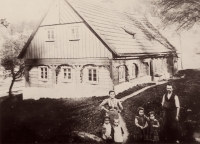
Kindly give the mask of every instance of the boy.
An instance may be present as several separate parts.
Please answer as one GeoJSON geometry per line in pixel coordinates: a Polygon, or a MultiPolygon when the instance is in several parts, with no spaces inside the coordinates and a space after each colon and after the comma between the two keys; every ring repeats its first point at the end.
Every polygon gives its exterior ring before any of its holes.
{"type": "Polygon", "coordinates": [[[113,141],[111,134],[111,132],[112,126],[111,126],[109,117],[105,117],[104,122],[102,129],[102,136],[103,140],[107,143],[112,143],[113,141]]]}

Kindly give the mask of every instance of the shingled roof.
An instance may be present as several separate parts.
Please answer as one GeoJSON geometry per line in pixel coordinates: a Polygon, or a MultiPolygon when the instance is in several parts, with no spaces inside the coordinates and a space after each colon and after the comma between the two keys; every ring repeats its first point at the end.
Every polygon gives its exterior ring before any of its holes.
{"type": "MultiPolygon", "coordinates": [[[[112,52],[118,56],[133,56],[138,55],[161,54],[175,52],[176,50],[168,41],[168,40],[161,35],[159,31],[155,29],[153,25],[144,17],[137,14],[122,13],[114,10],[110,10],[84,1],[78,0],[65,0],[68,4],[80,17],[86,24],[105,44],[112,52]]],[[[21,53],[18,57],[22,57],[21,53]]],[[[27,46],[23,47],[26,49],[27,46]]]]}
{"type": "Polygon", "coordinates": [[[175,48],[160,34],[158,30],[156,30],[150,22],[145,18],[136,14],[131,14],[118,12],[113,10],[109,10],[99,6],[96,6],[92,4],[84,2],[80,0],[65,0],[77,13],[81,17],[85,20],[88,24],[109,46],[113,51],[119,55],[143,54],[154,53],[165,53],[175,51],[175,48]]]}

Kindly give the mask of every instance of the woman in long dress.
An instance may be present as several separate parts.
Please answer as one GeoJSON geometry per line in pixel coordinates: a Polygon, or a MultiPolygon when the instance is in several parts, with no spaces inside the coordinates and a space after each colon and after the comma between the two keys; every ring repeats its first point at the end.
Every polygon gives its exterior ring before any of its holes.
{"type": "Polygon", "coordinates": [[[110,98],[106,99],[100,104],[100,108],[106,111],[106,116],[109,116],[111,124],[113,125],[114,123],[114,119],[119,119],[119,114],[123,109],[123,107],[121,103],[118,99],[115,98],[115,92],[112,90],[113,91],[109,91],[109,94],[110,98]],[[105,107],[105,105],[108,105],[108,108],[105,107]]]}

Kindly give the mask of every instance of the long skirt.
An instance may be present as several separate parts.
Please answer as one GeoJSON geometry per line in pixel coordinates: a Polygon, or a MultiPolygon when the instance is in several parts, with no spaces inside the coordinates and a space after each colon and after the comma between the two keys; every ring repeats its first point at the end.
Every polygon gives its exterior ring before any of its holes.
{"type": "Polygon", "coordinates": [[[154,142],[158,142],[159,140],[159,132],[158,128],[150,128],[149,132],[150,130],[149,135],[149,140],[154,142]]]}
{"type": "Polygon", "coordinates": [[[119,119],[119,115],[117,110],[111,110],[105,115],[109,116],[110,120],[110,122],[113,126],[114,122],[114,119],[119,119]]]}
{"type": "Polygon", "coordinates": [[[138,127],[135,127],[134,134],[134,140],[139,142],[149,140],[148,129],[149,128],[142,129],[138,127]]]}

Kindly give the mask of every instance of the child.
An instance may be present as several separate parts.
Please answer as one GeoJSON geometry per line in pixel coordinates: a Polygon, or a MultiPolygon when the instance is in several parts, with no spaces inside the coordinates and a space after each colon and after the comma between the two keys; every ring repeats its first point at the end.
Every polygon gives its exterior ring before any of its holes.
{"type": "Polygon", "coordinates": [[[150,127],[149,125],[149,131],[150,141],[157,142],[159,141],[159,131],[158,133],[160,125],[159,124],[158,120],[155,119],[155,115],[154,111],[150,111],[152,112],[149,112],[150,119],[149,123],[150,127]]]}
{"type": "Polygon", "coordinates": [[[112,126],[111,126],[109,117],[105,117],[104,122],[102,129],[102,136],[103,140],[107,143],[112,143],[113,141],[112,137],[111,136],[111,132],[112,126]]]}
{"type": "Polygon", "coordinates": [[[123,142],[123,136],[124,132],[122,128],[119,123],[119,119],[114,119],[113,131],[111,132],[114,134],[112,134],[114,138],[114,142],[117,143],[122,144],[123,142]]]}
{"type": "Polygon", "coordinates": [[[137,113],[138,111],[138,114],[135,118],[136,132],[135,137],[137,141],[141,141],[148,140],[147,129],[148,125],[147,121],[148,123],[148,118],[145,114],[144,116],[144,108],[140,107],[139,106],[137,113]]]}

